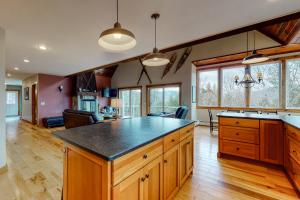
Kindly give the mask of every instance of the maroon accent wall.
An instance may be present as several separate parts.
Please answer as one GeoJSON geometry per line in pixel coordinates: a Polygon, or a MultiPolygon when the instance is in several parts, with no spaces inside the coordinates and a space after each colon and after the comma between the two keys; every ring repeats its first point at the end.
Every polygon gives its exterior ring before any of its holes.
{"type": "Polygon", "coordinates": [[[72,104],[72,80],[73,79],[60,76],[49,75],[43,74],[38,74],[38,121],[39,125],[42,125],[42,119],[46,117],[61,116],[62,116],[62,112],[66,109],[67,109],[71,108],[72,104]],[[62,84],[64,88],[62,92],[60,92],[58,88],[62,84]],[[41,105],[42,102],[45,102],[45,106],[41,105]]]}
{"type": "Polygon", "coordinates": [[[102,108],[105,106],[110,105],[110,99],[105,97],[102,97],[101,94],[101,90],[102,88],[111,87],[111,77],[104,76],[98,75],[96,75],[96,81],[97,91],[100,91],[100,93],[98,97],[99,101],[99,107],[102,108]]]}

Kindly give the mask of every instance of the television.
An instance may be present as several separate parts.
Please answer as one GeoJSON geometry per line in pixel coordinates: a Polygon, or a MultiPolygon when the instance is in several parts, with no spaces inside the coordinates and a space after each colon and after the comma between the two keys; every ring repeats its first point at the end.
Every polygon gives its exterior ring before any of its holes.
{"type": "Polygon", "coordinates": [[[118,89],[114,88],[103,88],[102,91],[102,97],[106,97],[110,98],[111,97],[113,98],[118,96],[118,89]]]}

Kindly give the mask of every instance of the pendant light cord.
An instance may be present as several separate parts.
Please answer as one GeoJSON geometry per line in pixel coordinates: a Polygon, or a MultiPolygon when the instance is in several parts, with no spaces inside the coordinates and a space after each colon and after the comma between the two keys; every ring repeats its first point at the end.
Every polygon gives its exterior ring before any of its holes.
{"type": "Polygon", "coordinates": [[[156,36],[157,38],[156,33],[156,17],[155,20],[155,48],[157,48],[156,44],[157,40],[156,42],[157,39],[156,36]]]}
{"type": "Polygon", "coordinates": [[[247,30],[247,54],[248,56],[249,48],[249,32],[247,30]]]}
{"type": "Polygon", "coordinates": [[[118,18],[119,20],[119,9],[118,0],[117,1],[117,22],[119,22],[118,18]]]}
{"type": "Polygon", "coordinates": [[[254,29],[254,51],[256,49],[255,45],[256,41],[255,42],[256,38],[256,34],[254,29]]]}

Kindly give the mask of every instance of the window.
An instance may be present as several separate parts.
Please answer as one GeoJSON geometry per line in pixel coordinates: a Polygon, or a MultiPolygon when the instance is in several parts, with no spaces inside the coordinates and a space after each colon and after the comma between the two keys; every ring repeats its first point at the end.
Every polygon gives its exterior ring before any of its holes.
{"type": "Polygon", "coordinates": [[[119,89],[119,97],[121,100],[120,113],[122,116],[126,116],[137,117],[141,116],[141,88],[126,88],[122,89],[119,89]]]}
{"type": "Polygon", "coordinates": [[[171,85],[153,86],[148,86],[148,103],[149,101],[148,109],[149,113],[169,112],[170,113],[175,112],[176,110],[180,105],[180,88],[181,88],[180,84],[169,84],[171,85]]]}
{"type": "Polygon", "coordinates": [[[289,108],[300,108],[300,59],[294,59],[292,60],[288,60],[286,63],[286,107],[289,108]]]}
{"type": "Polygon", "coordinates": [[[245,68],[243,65],[242,67],[226,68],[222,69],[222,89],[221,106],[226,107],[245,107],[246,105],[246,101],[245,94],[246,96],[245,88],[236,85],[234,81],[234,78],[237,74],[240,78],[240,79],[244,76],[245,72],[245,68]]]}
{"type": "Polygon", "coordinates": [[[211,107],[218,106],[218,70],[211,70],[207,71],[200,71],[198,75],[198,79],[199,87],[198,101],[198,105],[201,106],[209,106],[211,107]]]}
{"type": "Polygon", "coordinates": [[[250,95],[250,107],[259,108],[279,108],[280,106],[279,100],[280,98],[280,81],[281,67],[281,63],[277,62],[273,62],[275,63],[267,63],[252,65],[250,66],[252,77],[256,78],[257,73],[261,72],[263,75],[263,84],[258,84],[260,85],[255,84],[250,90],[251,90],[250,95]]]}
{"type": "Polygon", "coordinates": [[[17,92],[15,92],[7,91],[6,94],[6,104],[11,105],[16,104],[17,94],[17,92]]]}

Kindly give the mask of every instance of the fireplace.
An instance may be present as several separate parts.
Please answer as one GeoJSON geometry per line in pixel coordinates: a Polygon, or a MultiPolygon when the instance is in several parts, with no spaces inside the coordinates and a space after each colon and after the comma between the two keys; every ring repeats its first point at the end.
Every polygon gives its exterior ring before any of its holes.
{"type": "Polygon", "coordinates": [[[79,94],[78,97],[78,110],[93,112],[96,112],[94,113],[98,114],[98,103],[97,96],[95,94],[91,94],[88,93],[84,94],[79,94]]]}

